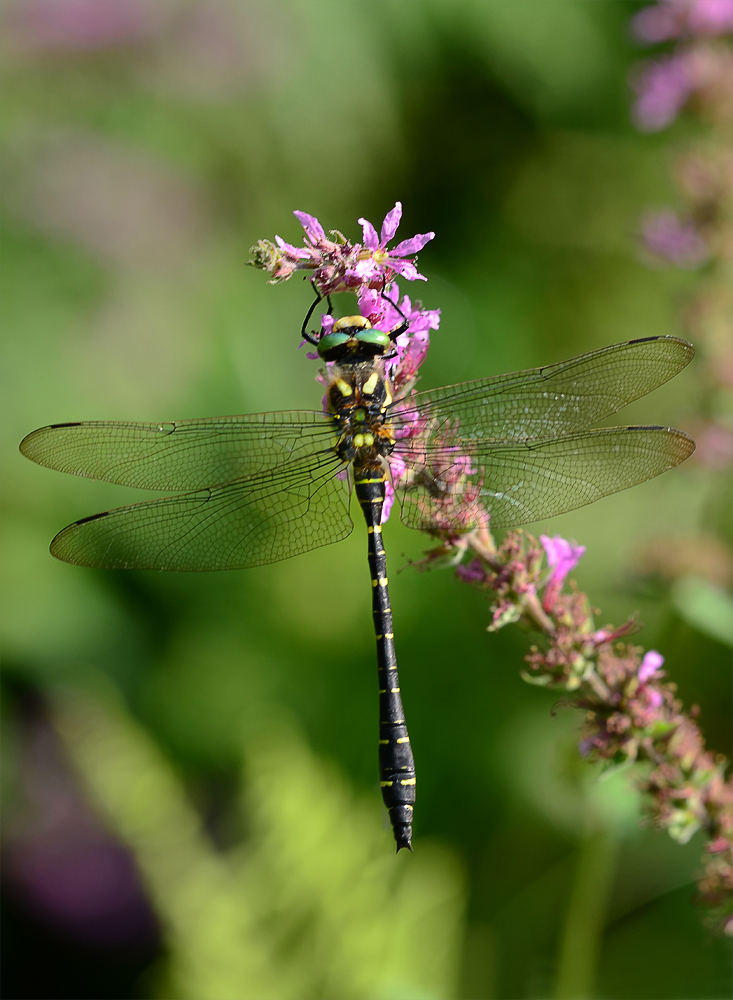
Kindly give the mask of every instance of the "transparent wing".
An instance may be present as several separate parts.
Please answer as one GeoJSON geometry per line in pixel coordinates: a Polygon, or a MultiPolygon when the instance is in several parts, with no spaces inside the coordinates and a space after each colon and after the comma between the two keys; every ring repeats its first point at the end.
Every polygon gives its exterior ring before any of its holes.
{"type": "Polygon", "coordinates": [[[86,567],[191,571],[237,569],[275,562],[345,538],[354,528],[348,509],[348,482],[336,476],[346,467],[330,449],[326,454],[307,456],[276,470],[265,472],[219,488],[202,490],[119,508],[77,522],[60,531],[51,544],[51,554],[64,561],[86,567]]]}
{"type": "Polygon", "coordinates": [[[405,403],[397,402],[392,410],[395,429],[429,421],[457,420],[463,441],[475,439],[520,440],[555,437],[589,428],[629,403],[663,384],[683,369],[694,356],[694,348],[686,341],[673,337],[654,337],[610,346],[558,364],[416,393],[405,403]]]}
{"type": "Polygon", "coordinates": [[[449,433],[440,445],[435,437],[421,447],[419,441],[400,442],[399,456],[406,464],[407,471],[395,488],[402,505],[402,520],[408,526],[424,530],[465,530],[490,523],[492,527],[514,527],[566,512],[652,478],[684,461],[694,450],[694,441],[681,431],[662,427],[618,427],[520,443],[514,441],[478,442],[465,440],[449,433]]]}
{"type": "Polygon", "coordinates": [[[332,419],[318,411],[289,411],[163,423],[89,422],[52,425],[32,432],[21,442],[20,451],[36,463],[56,470],[131,487],[161,490],[193,490],[216,487],[292,463],[321,452],[337,440],[332,419]]]}

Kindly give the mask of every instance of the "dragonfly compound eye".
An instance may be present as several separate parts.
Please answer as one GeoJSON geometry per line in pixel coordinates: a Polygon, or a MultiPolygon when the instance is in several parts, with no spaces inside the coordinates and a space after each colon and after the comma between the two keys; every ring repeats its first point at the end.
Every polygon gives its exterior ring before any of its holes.
{"type": "Polygon", "coordinates": [[[333,360],[337,360],[345,355],[349,349],[347,346],[348,342],[352,339],[349,333],[343,332],[334,332],[321,338],[317,346],[317,350],[320,357],[326,361],[333,360]]]}
{"type": "Polygon", "coordinates": [[[383,331],[376,329],[367,329],[357,335],[358,344],[364,348],[364,353],[372,355],[381,355],[391,347],[391,342],[388,334],[383,331]]]}
{"type": "Polygon", "coordinates": [[[327,361],[336,361],[348,358],[352,360],[360,358],[370,358],[383,355],[391,346],[389,335],[381,330],[373,329],[368,319],[360,315],[343,317],[335,322],[331,332],[320,339],[317,349],[320,357],[327,361]]]}

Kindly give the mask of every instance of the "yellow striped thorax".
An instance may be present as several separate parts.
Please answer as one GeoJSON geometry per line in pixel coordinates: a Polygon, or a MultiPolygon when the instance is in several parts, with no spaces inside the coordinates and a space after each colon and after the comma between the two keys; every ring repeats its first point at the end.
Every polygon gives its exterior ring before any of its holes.
{"type": "Polygon", "coordinates": [[[378,359],[353,363],[349,360],[333,368],[329,373],[331,379],[327,394],[329,412],[335,417],[339,435],[337,447],[340,457],[345,461],[356,460],[372,463],[390,454],[396,443],[390,428],[388,408],[392,401],[389,385],[382,372],[382,363],[378,359]]]}

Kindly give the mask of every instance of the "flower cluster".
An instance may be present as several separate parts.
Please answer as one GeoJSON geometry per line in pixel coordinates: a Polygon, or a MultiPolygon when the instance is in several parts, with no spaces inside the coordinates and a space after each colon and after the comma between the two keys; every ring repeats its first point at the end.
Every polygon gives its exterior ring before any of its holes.
{"type": "MultiPolygon", "coordinates": [[[[270,284],[289,279],[297,271],[311,272],[308,279],[319,297],[324,298],[339,292],[350,292],[356,295],[360,314],[368,319],[373,328],[391,332],[406,322],[406,330],[396,339],[394,355],[386,359],[385,369],[397,393],[403,396],[413,388],[419,368],[426,356],[429,345],[429,330],[438,330],[441,311],[424,309],[422,303],[405,295],[400,303],[399,289],[394,280],[397,275],[409,281],[426,280],[415,268],[415,256],[435,234],[431,232],[414,236],[389,249],[388,245],[394,237],[402,217],[402,206],[398,201],[385,218],[379,236],[369,220],[361,218],[363,243],[352,243],[336,230],[330,230],[330,240],[317,219],[303,212],[293,212],[305,230],[304,247],[297,247],[276,236],[275,241],[261,240],[251,248],[249,263],[271,274],[270,284]]],[[[335,318],[329,312],[321,315],[320,337],[330,332],[335,318]]],[[[314,352],[307,355],[314,360],[319,356],[314,352]]]]}
{"type": "Polygon", "coordinates": [[[427,280],[415,269],[414,256],[436,235],[432,232],[415,236],[400,243],[390,250],[387,245],[393,238],[401,220],[402,206],[398,201],[385,218],[379,236],[371,223],[364,219],[358,219],[363,229],[363,243],[352,243],[337,230],[330,230],[330,240],[317,218],[300,211],[293,212],[305,230],[304,247],[297,247],[276,236],[275,241],[261,240],[251,248],[251,264],[272,274],[271,283],[289,279],[297,270],[311,271],[310,280],[315,290],[323,297],[340,292],[349,291],[358,293],[367,288],[380,290],[398,274],[408,280],[427,280]]]}
{"type": "Polygon", "coordinates": [[[686,317],[689,336],[707,352],[706,374],[709,382],[711,412],[696,430],[697,460],[713,468],[728,467],[733,459],[733,357],[728,329],[733,302],[729,272],[733,246],[733,157],[730,146],[730,130],[733,119],[733,0],[661,0],[636,12],[631,30],[642,45],[665,45],[665,50],[638,68],[631,82],[637,94],[631,117],[642,131],[658,131],[670,125],[684,108],[703,125],[674,160],[674,172],[681,203],[677,208],[657,208],[646,212],[641,224],[641,240],[644,258],[650,266],[672,265],[683,269],[705,268],[704,282],[686,317]]]}
{"type": "Polygon", "coordinates": [[[634,75],[632,83],[637,95],[633,111],[634,122],[644,131],[657,131],[668,126],[687,105],[696,103],[707,118],[721,120],[730,120],[732,72],[731,52],[723,37],[733,31],[733,0],[660,0],[655,5],[640,10],[632,21],[632,30],[639,42],[648,45],[672,41],[676,43],[673,52],[645,63],[634,75]]]}
{"type": "MultiPolygon", "coordinates": [[[[385,218],[379,235],[367,219],[359,219],[363,232],[362,243],[351,243],[338,231],[332,229],[329,240],[319,220],[298,210],[294,213],[305,230],[304,247],[296,247],[277,236],[275,242],[261,240],[251,248],[250,264],[271,273],[271,283],[289,279],[297,270],[311,272],[308,279],[321,299],[340,292],[350,292],[356,295],[360,314],[368,320],[373,328],[392,333],[404,324],[405,329],[394,341],[394,349],[385,359],[385,373],[391,381],[394,396],[403,403],[394,408],[403,428],[396,436],[406,438],[416,436],[420,427],[405,408],[416,383],[418,370],[425,359],[429,346],[429,331],[439,329],[440,310],[425,309],[420,301],[404,295],[400,301],[399,287],[394,279],[398,275],[408,281],[427,280],[415,268],[415,255],[435,236],[432,232],[415,236],[390,249],[388,245],[394,238],[402,216],[402,206],[398,201],[385,218]]],[[[397,450],[390,460],[392,479],[395,485],[401,485],[406,463],[397,450]]],[[[335,320],[330,312],[321,314],[319,338],[330,333],[335,320]]],[[[388,482],[382,520],[388,519],[394,500],[394,487],[388,482]]],[[[317,377],[324,386],[329,384],[328,365],[317,377]]],[[[307,357],[317,361],[319,354],[309,351],[307,357]]]]}
{"type": "MultiPolygon", "coordinates": [[[[712,910],[715,923],[733,935],[731,896],[733,889],[733,783],[725,778],[726,760],[707,751],[693,709],[687,714],[675,694],[675,685],[664,680],[663,656],[653,649],[642,655],[642,649],[623,640],[638,629],[632,618],[619,627],[596,628],[588,597],[574,588],[566,589],[566,579],[586,550],[559,537],[540,536],[539,542],[521,531],[510,532],[498,549],[487,532],[478,530],[463,538],[461,554],[473,557],[457,568],[458,577],[488,592],[491,605],[491,631],[518,621],[544,636],[543,647],[533,646],[525,658],[529,668],[523,675],[528,682],[566,692],[563,703],[586,712],[579,748],[583,756],[614,766],[634,764],[637,782],[643,793],[647,815],[681,844],[687,842],[696,831],[703,830],[707,839],[702,871],[698,884],[700,900],[712,910]]],[[[445,544],[428,556],[446,558],[445,544]]]]}

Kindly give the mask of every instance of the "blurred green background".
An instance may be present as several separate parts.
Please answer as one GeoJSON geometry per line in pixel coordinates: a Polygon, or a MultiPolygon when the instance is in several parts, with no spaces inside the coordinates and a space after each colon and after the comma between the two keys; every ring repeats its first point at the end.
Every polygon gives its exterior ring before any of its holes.
{"type": "MultiPolygon", "coordinates": [[[[47,554],[50,537],[71,520],[139,498],[131,491],[41,470],[18,455],[22,435],[46,423],[92,419],[161,420],[321,405],[314,364],[295,348],[311,292],[298,279],[274,288],[243,262],[259,237],[301,241],[295,208],[358,240],[360,215],[378,225],[397,199],[405,206],[399,239],[435,230],[419,264],[429,283],[409,290],[443,315],[422,373],[424,388],[549,363],[632,337],[684,333],[684,309],[700,279],[696,273],[644,267],[636,247],[639,218],[648,205],[675,203],[669,156],[688,125],[650,137],[630,126],[627,77],[638,56],[627,29],[638,3],[564,0],[25,0],[4,5],[3,380],[2,407],[6,995],[16,997],[337,998],[412,1000],[570,996],[557,967],[578,878],[591,879],[588,915],[591,994],[616,998],[718,998],[731,991],[727,949],[705,931],[691,900],[702,841],[682,846],[638,823],[636,798],[623,784],[599,793],[592,768],[576,759],[577,716],[550,714],[554,699],[518,677],[531,637],[511,628],[489,635],[486,600],[446,571],[419,574],[408,566],[429,543],[391,518],[385,532],[403,693],[418,770],[414,856],[395,856],[377,784],[375,667],[363,530],[339,544],[261,570],[202,575],[96,572],[57,563],[47,554]],[[592,840],[602,813],[603,847],[592,840]]],[[[643,575],[645,546],[690,546],[729,566],[729,489],[724,474],[691,460],[671,474],[530,530],[564,534],[588,547],[574,578],[599,610],[598,625],[639,613],[644,647],[659,649],[686,705],[697,704],[710,748],[726,751],[730,743],[729,649],[719,631],[683,620],[666,581],[643,575]]],[[[706,404],[702,365],[696,363],[674,382],[627,409],[621,420],[694,428],[706,404]]]]}

